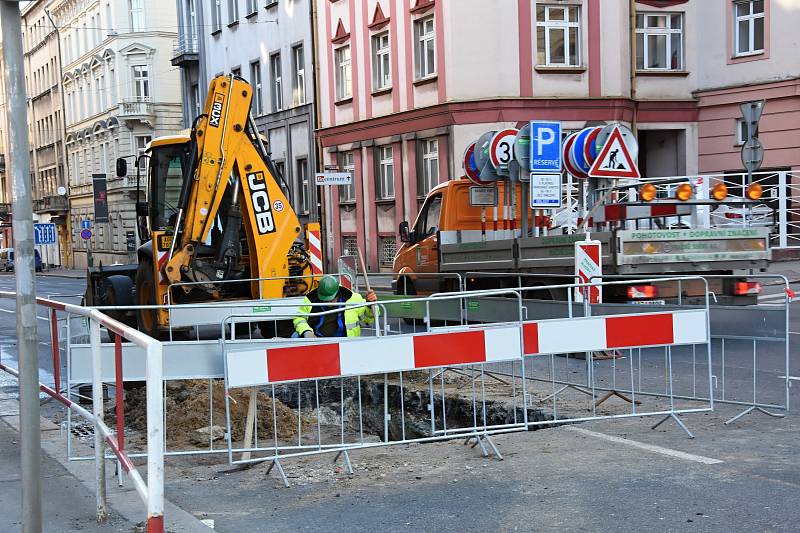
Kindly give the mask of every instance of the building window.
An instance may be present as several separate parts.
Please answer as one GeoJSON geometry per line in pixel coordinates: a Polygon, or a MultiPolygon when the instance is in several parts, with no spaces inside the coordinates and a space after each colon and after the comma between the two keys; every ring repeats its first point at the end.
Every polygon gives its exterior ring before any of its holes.
{"type": "Polygon", "coordinates": [[[358,245],[356,236],[343,236],[342,241],[342,256],[358,256],[358,245]]]}
{"type": "Polygon", "coordinates": [[[356,198],[355,189],[355,171],[354,154],[351,150],[350,152],[339,153],[339,158],[338,165],[342,172],[349,172],[351,175],[351,183],[348,185],[344,185],[338,186],[339,192],[339,200],[343,203],[350,203],[355,202],[356,198]]]}
{"type": "Polygon", "coordinates": [[[304,58],[304,49],[303,45],[298,45],[292,48],[293,72],[294,72],[293,83],[293,101],[294,105],[302,105],[306,103],[304,58]]]}
{"type": "Polygon", "coordinates": [[[381,266],[390,267],[392,266],[394,258],[396,254],[396,238],[393,236],[383,236],[379,238],[378,258],[381,266]]]}
{"type": "Polygon", "coordinates": [[[537,65],[545,66],[566,67],[580,66],[580,11],[578,6],[550,6],[536,5],[537,54],[537,65]]]}
{"type": "Polygon", "coordinates": [[[391,84],[390,55],[390,50],[389,31],[372,36],[372,55],[373,77],[373,90],[377,91],[389,88],[391,84]]]}
{"type": "MultiPolygon", "coordinates": [[[[736,145],[742,145],[746,143],[749,137],[748,132],[749,127],[747,122],[743,119],[739,118],[741,119],[736,119],[735,128],[736,141],[736,145]]],[[[754,133],[754,137],[758,137],[758,128],[754,133]]]]}
{"type": "Polygon", "coordinates": [[[212,33],[216,32],[221,31],[222,23],[222,10],[221,6],[222,0],[211,0],[213,6],[212,13],[212,33]]]}
{"type": "Polygon", "coordinates": [[[415,79],[422,79],[432,76],[436,74],[435,48],[435,36],[434,17],[430,16],[414,21],[415,51],[415,79]]]}
{"type": "Polygon", "coordinates": [[[439,183],[438,139],[425,139],[421,141],[422,165],[421,179],[418,183],[418,196],[425,196],[429,191],[439,183]]]}
{"type": "Polygon", "coordinates": [[[335,79],[336,85],[336,101],[343,100],[352,97],[352,79],[350,46],[348,45],[335,49],[334,54],[336,73],[335,79]]]}
{"type": "Polygon", "coordinates": [[[281,76],[281,60],[280,53],[277,53],[270,56],[270,71],[272,91],[272,105],[273,111],[279,111],[283,109],[282,77],[281,76]]]}
{"type": "Polygon", "coordinates": [[[255,114],[259,116],[264,114],[263,100],[263,96],[260,61],[255,61],[250,64],[250,80],[254,90],[254,100],[255,114]]]}
{"type": "Polygon", "coordinates": [[[241,77],[241,68],[239,67],[234,67],[232,68],[231,69],[231,74],[236,77],[241,77]]]}
{"type": "Polygon", "coordinates": [[[239,16],[239,7],[238,9],[239,0],[228,0],[228,23],[231,24],[238,22],[239,16]]]}
{"type": "Polygon", "coordinates": [[[151,135],[136,135],[135,138],[136,155],[139,156],[143,154],[148,144],[151,140],[151,135]]]}
{"type": "Polygon", "coordinates": [[[764,50],[764,23],[765,18],[764,5],[764,0],[747,0],[734,2],[735,49],[734,54],[740,56],[762,53],[764,50]]]}
{"type": "Polygon", "coordinates": [[[247,12],[248,16],[257,13],[258,9],[258,1],[256,0],[247,0],[246,7],[247,5],[247,12]]]}
{"type": "Polygon", "coordinates": [[[393,199],[395,194],[394,189],[393,160],[393,150],[392,146],[380,146],[376,148],[377,156],[377,198],[382,200],[387,199],[393,199]]]}
{"type": "Polygon", "coordinates": [[[130,22],[131,32],[140,32],[145,30],[144,4],[144,0],[129,0],[130,22]]]}
{"type": "Polygon", "coordinates": [[[637,13],[636,18],[636,70],[683,70],[683,27],[681,14],[637,13]]]}
{"type": "Polygon", "coordinates": [[[296,210],[298,214],[307,214],[309,211],[309,186],[308,163],[307,158],[301,158],[296,160],[296,205],[296,210]]]}
{"type": "Polygon", "coordinates": [[[137,65],[132,67],[134,86],[134,96],[138,99],[145,99],[150,97],[149,84],[148,67],[143,65],[137,65]]]}

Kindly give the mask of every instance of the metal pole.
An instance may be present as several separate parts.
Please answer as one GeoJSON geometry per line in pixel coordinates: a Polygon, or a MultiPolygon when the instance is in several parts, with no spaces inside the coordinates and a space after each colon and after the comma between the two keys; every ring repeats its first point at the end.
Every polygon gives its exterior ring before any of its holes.
{"type": "Polygon", "coordinates": [[[19,380],[20,412],[20,440],[22,495],[22,524],[24,533],[42,532],[40,464],[41,445],[38,365],[33,237],[32,200],[30,186],[30,158],[27,125],[26,93],[24,76],[20,10],[18,2],[0,2],[0,19],[2,27],[5,93],[8,100],[8,142],[12,180],[13,216],[13,237],[15,252],[15,266],[17,323],[16,328],[20,375],[19,380]]]}

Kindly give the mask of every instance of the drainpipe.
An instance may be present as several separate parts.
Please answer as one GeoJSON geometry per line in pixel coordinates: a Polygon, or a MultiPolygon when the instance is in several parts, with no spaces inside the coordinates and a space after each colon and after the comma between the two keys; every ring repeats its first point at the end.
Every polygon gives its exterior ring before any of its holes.
{"type": "Polygon", "coordinates": [[[632,102],[633,112],[631,123],[631,129],[634,135],[638,137],[638,125],[637,123],[638,107],[636,85],[637,85],[636,66],[636,0],[629,0],[629,38],[630,60],[630,98],[632,102]]]}
{"type": "MultiPolygon", "coordinates": [[[[315,132],[320,129],[321,123],[318,111],[318,103],[320,99],[320,92],[318,74],[318,62],[317,49],[318,45],[317,18],[317,0],[309,0],[309,18],[311,26],[311,73],[314,89],[313,101],[311,107],[312,122],[315,132]]],[[[321,248],[326,256],[333,248],[328,249],[327,226],[324,197],[326,193],[326,188],[314,185],[314,197],[317,204],[317,216],[320,229],[321,248]]],[[[324,170],[324,155],[322,145],[318,135],[314,134],[316,155],[316,162],[314,172],[324,170]]],[[[328,257],[328,264],[331,271],[336,271],[336,264],[333,257],[328,257]]]]}
{"type": "MultiPolygon", "coordinates": [[[[62,175],[63,183],[67,191],[67,199],[68,203],[65,224],[65,230],[67,237],[65,240],[66,246],[64,252],[65,257],[62,257],[62,267],[66,267],[72,258],[72,268],[75,268],[72,250],[71,206],[69,204],[69,183],[68,176],[70,176],[69,162],[69,158],[66,152],[65,140],[67,135],[66,120],[66,107],[63,86],[63,77],[59,71],[58,78],[58,85],[61,103],[62,137],[60,142],[64,165],[64,174],[62,175]]],[[[51,24],[56,35],[57,43],[58,63],[59,69],[63,68],[61,43],[60,36],[60,31],[50,13],[49,9],[45,8],[45,12],[51,24]]]]}

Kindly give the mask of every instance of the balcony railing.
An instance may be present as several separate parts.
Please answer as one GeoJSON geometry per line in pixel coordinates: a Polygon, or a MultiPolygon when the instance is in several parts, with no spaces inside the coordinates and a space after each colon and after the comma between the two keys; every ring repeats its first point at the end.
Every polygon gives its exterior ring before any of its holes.
{"type": "Polygon", "coordinates": [[[196,36],[188,36],[184,35],[177,40],[173,41],[172,65],[178,65],[185,61],[197,61],[199,49],[198,46],[198,40],[196,36]]]}
{"type": "Polygon", "coordinates": [[[173,56],[176,56],[184,54],[198,54],[198,41],[196,36],[182,36],[173,42],[173,56]]]}
{"type": "Polygon", "coordinates": [[[140,97],[135,97],[124,98],[120,106],[120,116],[125,117],[148,117],[153,115],[153,104],[150,97],[140,97]]]}
{"type": "Polygon", "coordinates": [[[33,210],[38,212],[41,211],[68,211],[68,201],[66,197],[62,196],[53,195],[40,198],[34,199],[33,204],[33,210]]]}

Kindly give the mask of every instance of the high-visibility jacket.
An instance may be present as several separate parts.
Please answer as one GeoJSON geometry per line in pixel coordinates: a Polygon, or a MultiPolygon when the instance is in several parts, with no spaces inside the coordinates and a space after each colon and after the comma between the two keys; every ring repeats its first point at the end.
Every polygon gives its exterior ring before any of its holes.
{"type": "Polygon", "coordinates": [[[308,331],[313,331],[317,337],[359,337],[361,333],[361,323],[367,326],[375,322],[371,307],[367,306],[355,308],[344,308],[344,306],[329,306],[311,305],[316,304],[345,303],[347,306],[367,302],[361,295],[343,287],[340,287],[336,297],[330,302],[322,302],[315,289],[306,295],[302,304],[298,309],[298,315],[293,320],[295,331],[301,336],[308,331]],[[320,316],[309,316],[310,313],[318,313],[337,308],[345,310],[320,316]]]}

